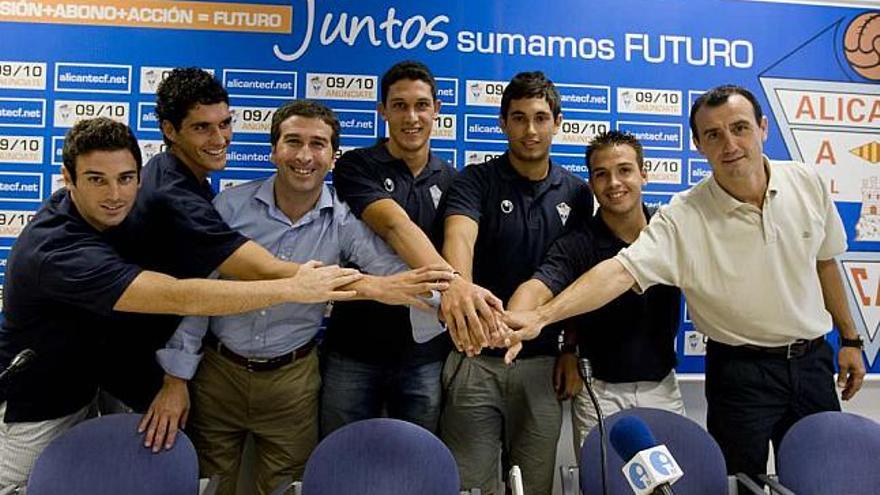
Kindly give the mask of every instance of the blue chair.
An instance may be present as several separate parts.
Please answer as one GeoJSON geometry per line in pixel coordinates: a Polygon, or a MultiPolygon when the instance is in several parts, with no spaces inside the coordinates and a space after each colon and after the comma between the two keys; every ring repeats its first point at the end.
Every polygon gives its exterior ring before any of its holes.
{"type": "Polygon", "coordinates": [[[198,464],[195,450],[189,439],[180,432],[172,449],[155,454],[143,446],[143,434],[137,433],[137,426],[142,416],[137,414],[111,414],[82,422],[52,441],[38,458],[30,475],[27,490],[28,495],[120,495],[194,495],[198,493],[198,464]]]}
{"type": "MultiPolygon", "coordinates": [[[[606,427],[608,431],[623,417],[636,416],[646,423],[659,443],[666,445],[685,473],[673,486],[676,495],[727,495],[731,490],[722,453],[717,443],[700,425],[684,416],[663,410],[648,408],[634,408],[618,412],[606,418],[606,427]]],[[[594,428],[587,436],[581,450],[580,485],[583,495],[602,495],[601,471],[599,450],[600,440],[598,428],[594,428]]],[[[622,459],[609,444],[607,457],[608,465],[608,495],[632,495],[633,491],[620,471],[627,460],[622,459]]]]}
{"type": "Polygon", "coordinates": [[[448,448],[433,434],[417,425],[395,419],[377,418],[355,422],[333,432],[319,444],[307,462],[303,479],[303,495],[343,495],[347,494],[370,495],[459,495],[460,476],[454,459],[448,448]]]}
{"type": "Polygon", "coordinates": [[[805,417],[792,426],[783,438],[777,457],[778,483],[771,479],[764,479],[774,489],[773,493],[805,495],[824,495],[835,494],[858,495],[875,495],[880,492],[880,423],[854,414],[842,412],[822,412],[805,417]]]}

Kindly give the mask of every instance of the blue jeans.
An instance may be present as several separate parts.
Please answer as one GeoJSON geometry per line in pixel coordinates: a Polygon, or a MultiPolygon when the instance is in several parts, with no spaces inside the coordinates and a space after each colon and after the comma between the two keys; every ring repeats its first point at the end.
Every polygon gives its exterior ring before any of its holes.
{"type": "Polygon", "coordinates": [[[436,432],[440,411],[442,361],[413,365],[403,362],[396,366],[368,363],[334,352],[330,352],[322,356],[322,385],[320,407],[320,422],[322,438],[339,428],[355,421],[383,416],[384,411],[388,417],[404,420],[418,425],[432,432],[436,432]]]}

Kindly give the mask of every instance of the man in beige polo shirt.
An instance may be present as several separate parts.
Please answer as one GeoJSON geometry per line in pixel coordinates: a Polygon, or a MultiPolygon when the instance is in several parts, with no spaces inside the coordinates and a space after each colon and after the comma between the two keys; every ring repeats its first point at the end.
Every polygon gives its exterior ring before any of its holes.
{"type": "Polygon", "coordinates": [[[661,209],[631,246],[587,272],[551,301],[531,312],[508,313],[506,321],[515,330],[507,342],[514,353],[520,340],[534,338],[544,325],[599,308],[630,288],[640,292],[658,283],[682,288],[696,328],[709,337],[706,362],[706,389],[709,430],[722,447],[729,472],[765,473],[770,440],[777,447],[787,429],[801,417],[820,411],[840,409],[833,382],[833,351],[823,338],[833,325],[838,328],[842,345],[837,357],[840,370],[838,381],[845,401],[860,389],[865,372],[860,338],[852,323],[834,257],[847,250],[842,222],[824,184],[813,170],[801,163],[769,161],[762,153],[768,122],[754,96],[742,87],[722,86],[703,94],[692,106],[690,123],[695,144],[711,165],[713,173],[690,190],[677,195],[667,207],[661,209]]]}

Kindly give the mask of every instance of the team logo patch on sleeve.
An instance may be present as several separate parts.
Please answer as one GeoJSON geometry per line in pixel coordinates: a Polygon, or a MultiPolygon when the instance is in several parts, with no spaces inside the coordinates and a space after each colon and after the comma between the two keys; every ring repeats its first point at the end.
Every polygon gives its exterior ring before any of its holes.
{"type": "Polygon", "coordinates": [[[395,185],[391,178],[386,178],[383,183],[385,190],[390,193],[394,191],[395,187],[395,185]]]}

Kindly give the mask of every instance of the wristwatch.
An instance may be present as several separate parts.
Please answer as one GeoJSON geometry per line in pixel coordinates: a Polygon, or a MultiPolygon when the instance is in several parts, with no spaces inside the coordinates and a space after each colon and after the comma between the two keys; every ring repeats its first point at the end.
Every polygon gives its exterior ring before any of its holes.
{"type": "Polygon", "coordinates": [[[862,350],[864,349],[864,342],[860,335],[856,339],[851,339],[845,338],[841,336],[839,339],[840,347],[853,347],[862,350]]]}

